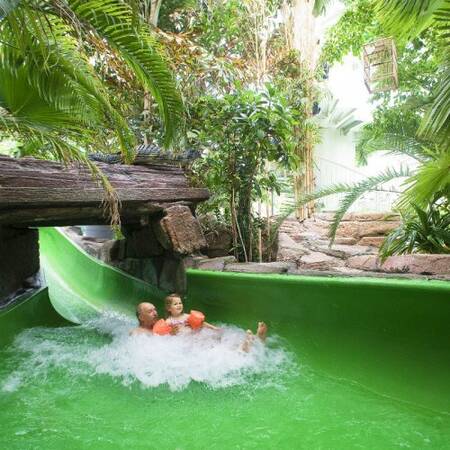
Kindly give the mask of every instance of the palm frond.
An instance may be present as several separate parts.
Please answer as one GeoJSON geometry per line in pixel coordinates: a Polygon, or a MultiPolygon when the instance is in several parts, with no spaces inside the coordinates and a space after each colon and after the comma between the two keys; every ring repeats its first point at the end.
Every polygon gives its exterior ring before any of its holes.
{"type": "Polygon", "coordinates": [[[442,6],[446,0],[375,0],[374,3],[377,16],[379,20],[388,32],[402,39],[411,39],[421,33],[433,20],[433,16],[442,6]]]}
{"type": "Polygon", "coordinates": [[[443,151],[438,157],[422,165],[413,176],[411,176],[404,184],[408,186],[397,205],[401,208],[409,208],[410,204],[416,204],[420,207],[425,207],[432,202],[436,192],[445,192],[450,193],[450,152],[443,151]]]}
{"type": "Polygon", "coordinates": [[[380,151],[386,151],[392,154],[401,155],[405,155],[413,158],[420,162],[428,160],[429,158],[426,148],[423,143],[416,138],[398,132],[385,133],[381,136],[372,132],[371,128],[363,128],[358,135],[355,149],[357,163],[361,165],[366,165],[368,161],[368,156],[373,153],[380,151]]]}
{"type": "Polygon", "coordinates": [[[324,14],[326,11],[327,6],[331,3],[331,0],[315,0],[313,9],[313,13],[316,17],[317,16],[324,14]]]}
{"type": "MultiPolygon", "coordinates": [[[[3,51],[5,58],[9,57],[15,59],[22,58],[30,78],[34,80],[37,86],[42,85],[42,80],[48,78],[48,75],[57,72],[73,90],[72,94],[76,91],[74,99],[86,108],[102,112],[103,118],[102,122],[98,123],[99,128],[107,127],[115,132],[126,160],[130,161],[134,155],[135,138],[126,121],[111,103],[107,90],[95,72],[86,55],[80,51],[79,44],[70,34],[71,28],[58,17],[54,16],[43,17],[42,13],[31,8],[21,7],[11,12],[1,25],[2,36],[7,37],[11,49],[17,49],[16,53],[12,50],[6,55],[6,45],[3,51]]],[[[42,95],[50,95],[54,91],[41,88],[42,95]]],[[[52,101],[63,101],[64,97],[56,94],[52,101]]],[[[11,60],[9,64],[15,64],[11,60]]]]}
{"type": "Polygon", "coordinates": [[[144,87],[149,90],[157,103],[165,126],[165,144],[170,146],[183,123],[183,106],[174,81],[156,41],[144,26],[137,29],[133,26],[134,17],[132,7],[119,0],[90,0],[86,1],[74,0],[67,0],[68,4],[79,19],[86,22],[102,37],[107,40],[109,44],[123,59],[133,71],[144,87]]]}
{"type": "Polygon", "coordinates": [[[15,8],[16,8],[19,3],[20,0],[0,0],[0,20],[7,15],[11,11],[15,8]]]}
{"type": "Polygon", "coordinates": [[[284,221],[296,210],[300,207],[309,202],[332,195],[339,194],[347,194],[340,202],[338,209],[335,213],[329,230],[330,246],[334,241],[337,230],[344,215],[357,199],[366,193],[376,191],[390,192],[399,194],[402,193],[394,189],[384,189],[381,185],[398,178],[410,177],[412,173],[410,169],[406,167],[400,167],[399,169],[395,168],[389,168],[382,172],[374,176],[368,177],[356,183],[339,183],[318,190],[314,193],[302,196],[297,202],[289,201],[284,204],[274,226],[275,233],[284,221]]]}
{"type": "Polygon", "coordinates": [[[379,186],[383,184],[398,178],[407,177],[411,175],[410,169],[405,167],[400,167],[399,169],[393,168],[389,168],[379,174],[367,178],[350,186],[344,198],[340,201],[338,209],[335,213],[329,230],[330,246],[334,241],[337,230],[344,215],[355,202],[359,198],[364,194],[368,192],[379,191],[388,191],[394,193],[400,194],[400,192],[393,189],[385,189],[379,186]]]}
{"type": "Polygon", "coordinates": [[[419,133],[422,137],[431,138],[435,136],[448,148],[450,147],[450,59],[446,65],[442,79],[438,85],[436,91],[436,95],[423,120],[419,129],[419,133]]]}

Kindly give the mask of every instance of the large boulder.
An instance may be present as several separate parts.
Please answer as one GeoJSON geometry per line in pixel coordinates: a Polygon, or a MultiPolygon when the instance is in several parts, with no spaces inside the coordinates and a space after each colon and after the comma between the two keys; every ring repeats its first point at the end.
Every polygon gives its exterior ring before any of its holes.
{"type": "Polygon", "coordinates": [[[450,254],[413,254],[409,255],[400,255],[388,257],[384,263],[380,266],[383,271],[390,272],[399,272],[416,274],[435,275],[450,275],[450,254]]]}
{"type": "Polygon", "coordinates": [[[181,205],[177,205],[165,209],[165,215],[162,219],[155,223],[154,230],[157,237],[160,243],[164,248],[180,255],[194,254],[206,249],[207,244],[197,219],[193,216],[189,207],[181,205]]]}
{"type": "Polygon", "coordinates": [[[338,258],[319,252],[312,252],[307,255],[302,256],[298,263],[298,267],[302,269],[330,270],[335,267],[344,266],[344,261],[338,258]]]}
{"type": "Polygon", "coordinates": [[[205,234],[205,238],[207,243],[207,247],[206,254],[211,258],[226,256],[229,254],[232,247],[232,236],[228,229],[221,227],[223,228],[218,228],[205,234]]]}
{"type": "Polygon", "coordinates": [[[383,236],[387,234],[394,229],[398,227],[398,222],[394,221],[377,221],[365,222],[350,221],[346,222],[341,222],[337,230],[337,236],[347,237],[360,238],[367,236],[383,236]]]}

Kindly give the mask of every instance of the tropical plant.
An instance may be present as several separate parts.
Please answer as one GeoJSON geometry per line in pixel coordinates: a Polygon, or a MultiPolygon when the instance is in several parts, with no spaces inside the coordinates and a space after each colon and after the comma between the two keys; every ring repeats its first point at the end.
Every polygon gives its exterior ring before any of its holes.
{"type": "Polygon", "coordinates": [[[445,50],[442,55],[438,72],[439,80],[431,98],[426,114],[422,121],[419,131],[421,136],[438,140],[449,149],[450,135],[450,54],[448,50],[450,42],[450,0],[390,0],[386,1],[374,0],[375,10],[378,19],[383,25],[387,31],[401,40],[411,41],[429,27],[437,29],[436,38],[445,50]]]}
{"type": "MultiPolygon", "coordinates": [[[[293,128],[295,124],[295,117],[292,111],[276,93],[269,87],[266,91],[258,93],[250,90],[238,90],[232,95],[227,95],[221,98],[207,97],[201,98],[191,113],[196,119],[189,134],[191,141],[204,149],[204,156],[194,168],[197,178],[211,190],[213,206],[216,212],[222,212],[231,225],[235,255],[241,260],[250,261],[257,255],[255,234],[256,216],[252,208],[252,202],[262,198],[268,189],[280,190],[276,175],[266,169],[268,162],[275,162],[286,167],[295,167],[296,159],[293,153],[293,128]]],[[[211,210],[211,204],[204,206],[211,210]]]]}
{"type": "Polygon", "coordinates": [[[148,29],[138,19],[132,7],[122,0],[95,1],[59,0],[44,1],[34,0],[18,2],[0,1],[0,9],[3,13],[0,17],[0,56],[3,70],[11,69],[7,79],[1,78],[3,96],[0,100],[2,110],[1,131],[19,139],[36,141],[35,150],[40,149],[42,142],[47,142],[42,148],[44,153],[51,152],[60,159],[82,158],[86,135],[103,136],[98,130],[107,130],[115,134],[119,147],[128,161],[132,159],[135,142],[135,137],[117,105],[109,94],[107,85],[91,64],[91,59],[106,53],[113,55],[117,65],[134,78],[136,82],[151,92],[159,107],[160,114],[165,126],[167,146],[173,142],[182,122],[182,104],[171,75],[161,55],[157,42],[148,29]],[[39,108],[39,99],[47,110],[46,120],[48,127],[43,127],[39,121],[33,122],[37,115],[24,117],[24,110],[30,107],[39,108]],[[19,83],[26,92],[32,91],[33,102],[17,92],[8,92],[8,83],[19,83]],[[65,125],[59,114],[63,111],[65,120],[70,116],[69,136],[64,138],[65,125]],[[21,79],[14,80],[17,68],[21,79]]]}
{"type": "MultiPolygon", "coordinates": [[[[448,17],[448,1],[438,2],[418,2],[347,0],[348,9],[337,24],[330,31],[322,53],[321,62],[329,64],[341,60],[349,51],[359,55],[364,43],[388,32],[393,33],[398,37],[399,54],[398,67],[401,82],[398,90],[375,94],[373,98],[377,105],[373,122],[363,127],[359,134],[356,149],[357,160],[361,164],[367,164],[368,157],[372,152],[382,151],[411,157],[416,160],[415,168],[388,169],[383,173],[353,184],[341,184],[322,189],[312,194],[316,199],[336,193],[344,194],[329,232],[332,243],[338,226],[344,214],[358,197],[369,191],[384,190],[385,183],[398,177],[404,178],[403,189],[386,189],[400,195],[395,207],[404,215],[414,214],[414,207],[425,209],[435,198],[437,191],[442,197],[439,202],[445,201],[450,183],[450,155],[445,137],[449,108],[441,110],[434,133],[423,132],[425,122],[435,107],[437,97],[441,100],[438,106],[446,101],[441,87],[446,75],[445,62],[448,57],[448,47],[444,43],[448,36],[448,20],[444,25],[443,17],[448,17]],[[419,22],[417,29],[413,29],[416,18],[419,22]]],[[[294,209],[288,206],[284,214],[288,214],[294,209]]],[[[306,201],[312,197],[308,196],[300,201],[306,201]]]]}
{"type": "Polygon", "coordinates": [[[343,135],[347,135],[351,129],[353,129],[362,123],[362,121],[355,118],[354,114],[357,108],[347,108],[340,105],[338,99],[334,97],[331,93],[327,93],[321,100],[319,105],[320,109],[319,113],[313,119],[321,128],[331,128],[339,130],[343,135]]]}
{"type": "Polygon", "coordinates": [[[410,253],[439,253],[450,254],[450,210],[448,198],[443,202],[444,194],[438,193],[433,201],[424,209],[420,208],[416,205],[412,205],[413,211],[402,214],[402,222],[400,226],[388,234],[380,249],[380,255],[383,261],[389,256],[410,253]]]}

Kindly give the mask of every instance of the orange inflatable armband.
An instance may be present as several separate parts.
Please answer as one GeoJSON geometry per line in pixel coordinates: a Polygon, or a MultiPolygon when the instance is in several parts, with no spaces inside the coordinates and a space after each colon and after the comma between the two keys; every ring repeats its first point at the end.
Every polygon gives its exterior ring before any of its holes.
{"type": "Polygon", "coordinates": [[[153,333],[157,335],[167,335],[171,333],[172,329],[171,325],[168,324],[164,319],[160,319],[154,324],[153,329],[153,333]]]}
{"type": "Polygon", "coordinates": [[[201,328],[205,319],[205,315],[201,312],[193,310],[192,309],[187,319],[187,322],[190,327],[194,330],[201,328]]]}

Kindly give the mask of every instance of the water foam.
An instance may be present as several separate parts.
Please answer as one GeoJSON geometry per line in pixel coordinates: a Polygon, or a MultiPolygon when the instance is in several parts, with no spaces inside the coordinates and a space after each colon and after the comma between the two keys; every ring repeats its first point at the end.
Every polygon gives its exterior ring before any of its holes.
{"type": "Polygon", "coordinates": [[[255,376],[267,383],[292,365],[290,355],[278,345],[274,345],[276,338],[269,338],[267,347],[257,339],[248,354],[240,350],[246,332],[234,326],[223,326],[221,333],[211,330],[202,330],[197,333],[175,336],[129,335],[129,330],[135,326],[135,322],[128,317],[108,313],[81,326],[57,328],[35,328],[23,331],[16,339],[11,349],[14,353],[23,355],[22,363],[5,381],[0,388],[10,393],[37,376],[45,376],[49,370],[55,368],[67,370],[72,374],[86,375],[105,374],[120,379],[123,384],[128,385],[138,381],[143,387],[155,387],[167,384],[172,391],[186,388],[192,382],[199,382],[216,389],[255,381],[255,376]]]}

